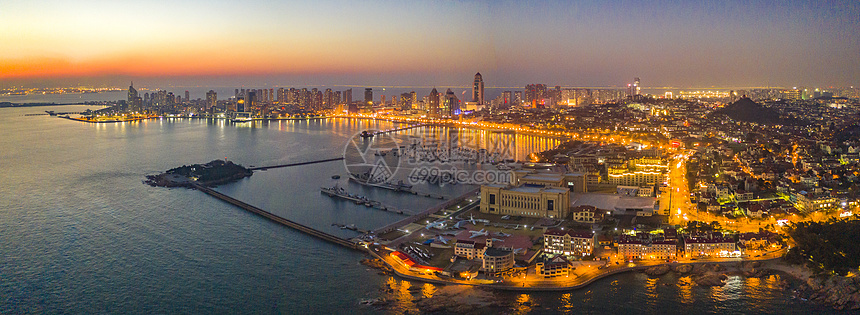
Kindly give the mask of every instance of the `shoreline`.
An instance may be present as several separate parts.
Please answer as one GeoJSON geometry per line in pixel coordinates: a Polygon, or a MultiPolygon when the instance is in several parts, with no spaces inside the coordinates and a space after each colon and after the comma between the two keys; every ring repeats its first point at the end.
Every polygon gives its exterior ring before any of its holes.
{"type": "MultiPolygon", "coordinates": [[[[604,278],[614,275],[634,271],[644,270],[658,266],[669,266],[669,270],[676,270],[677,266],[688,265],[694,267],[704,265],[741,265],[753,262],[766,263],[772,263],[782,258],[782,256],[757,260],[710,261],[704,261],[676,263],[655,262],[652,264],[640,265],[642,266],[623,267],[599,273],[591,277],[583,279],[582,282],[572,285],[563,286],[547,285],[541,285],[521,286],[517,283],[474,283],[465,281],[437,279],[432,279],[403,273],[394,266],[387,260],[383,258],[368,248],[367,252],[373,257],[383,262],[387,266],[386,270],[403,279],[435,284],[452,285],[465,285],[490,289],[495,290],[528,292],[545,292],[570,291],[582,289],[595,282],[604,278]]],[[[767,270],[773,268],[763,268],[760,270],[767,270]]],[[[778,270],[786,272],[785,270],[779,269],[778,270]]]]}

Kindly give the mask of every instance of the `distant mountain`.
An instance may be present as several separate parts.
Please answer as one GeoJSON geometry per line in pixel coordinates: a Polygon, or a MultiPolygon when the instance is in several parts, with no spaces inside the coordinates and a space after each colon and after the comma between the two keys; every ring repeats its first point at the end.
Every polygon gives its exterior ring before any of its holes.
{"type": "Polygon", "coordinates": [[[714,111],[711,115],[719,114],[723,114],[731,118],[736,121],[752,122],[760,124],[772,124],[793,125],[797,123],[796,121],[791,121],[779,118],[779,113],[772,109],[764,107],[748,98],[741,98],[741,99],[731,104],[714,111]]]}

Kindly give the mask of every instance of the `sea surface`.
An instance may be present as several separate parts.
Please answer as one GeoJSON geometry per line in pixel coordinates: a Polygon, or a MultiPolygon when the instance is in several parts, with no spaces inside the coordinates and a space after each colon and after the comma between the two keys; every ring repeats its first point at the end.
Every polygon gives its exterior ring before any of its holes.
{"type": "MultiPolygon", "coordinates": [[[[126,314],[221,313],[266,313],[321,314],[399,312],[415,311],[414,295],[381,292],[386,286],[422,286],[422,295],[432,297],[438,286],[408,282],[378,273],[358,263],[365,255],[324,242],[266,220],[192,189],[151,187],[141,183],[145,176],[179,166],[225,158],[243,165],[267,166],[342,156],[347,141],[364,129],[388,129],[399,125],[393,123],[337,119],[239,124],[203,119],[164,119],[127,123],[91,124],[47,116],[23,116],[48,111],[81,111],[85,106],[0,108],[0,313],[121,313],[126,314]],[[379,297],[393,299],[392,307],[381,310],[359,305],[359,301],[379,297]]],[[[490,292],[500,306],[487,312],[527,314],[576,313],[661,313],[778,314],[829,313],[829,309],[791,298],[791,293],[778,288],[775,277],[758,280],[732,276],[723,288],[698,288],[686,278],[671,274],[652,279],[640,273],[627,273],[603,279],[580,291],[540,293],[490,292]],[[522,301],[531,301],[533,306],[523,306],[522,301]]],[[[216,188],[220,191],[281,216],[347,238],[356,233],[332,227],[331,223],[352,224],[370,230],[404,217],[320,195],[319,188],[336,185],[407,211],[420,211],[441,201],[364,187],[348,182],[343,161],[256,171],[252,177],[216,188]]],[[[447,139],[510,137],[504,134],[422,127],[394,135],[398,142],[432,135],[447,139]]],[[[533,151],[556,145],[558,141],[515,136],[517,160],[533,151]]],[[[468,191],[469,185],[442,186],[422,183],[415,190],[452,196],[468,191]]]]}

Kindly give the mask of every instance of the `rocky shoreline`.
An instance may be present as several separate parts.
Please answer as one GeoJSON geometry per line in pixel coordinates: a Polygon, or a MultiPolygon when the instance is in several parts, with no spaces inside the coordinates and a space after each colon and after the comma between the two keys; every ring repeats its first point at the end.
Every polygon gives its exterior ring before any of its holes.
{"type": "Polygon", "coordinates": [[[776,274],[785,275],[796,279],[801,284],[793,286],[785,279],[781,279],[778,285],[784,290],[788,290],[794,287],[794,298],[821,304],[829,306],[837,310],[860,310],[860,280],[856,277],[826,276],[816,276],[804,266],[790,265],[782,261],[772,261],[764,262],[752,261],[733,264],[711,264],[679,265],[672,267],[668,265],[654,266],[641,271],[647,275],[657,277],[665,274],[671,271],[690,276],[691,280],[698,285],[708,287],[725,285],[728,276],[735,275],[750,278],[761,278],[776,274]]]}

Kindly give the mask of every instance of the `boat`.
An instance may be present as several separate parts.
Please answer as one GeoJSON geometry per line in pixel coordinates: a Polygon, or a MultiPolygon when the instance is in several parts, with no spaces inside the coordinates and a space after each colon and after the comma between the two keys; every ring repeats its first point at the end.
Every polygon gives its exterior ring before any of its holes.
{"type": "Polygon", "coordinates": [[[340,179],[340,175],[334,175],[330,178],[335,179],[340,179]]]}
{"type": "Polygon", "coordinates": [[[365,130],[361,132],[360,136],[364,138],[370,138],[374,136],[374,134],[369,132],[365,130]]]}
{"type": "Polygon", "coordinates": [[[254,119],[246,117],[240,117],[242,118],[237,118],[231,119],[231,122],[236,123],[241,123],[250,122],[254,119]]]}

